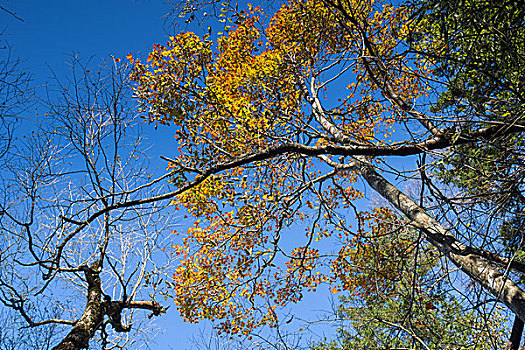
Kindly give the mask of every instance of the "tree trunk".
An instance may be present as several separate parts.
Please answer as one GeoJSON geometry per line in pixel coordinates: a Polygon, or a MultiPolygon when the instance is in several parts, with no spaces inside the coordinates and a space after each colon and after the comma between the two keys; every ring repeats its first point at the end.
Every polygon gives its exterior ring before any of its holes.
{"type": "Polygon", "coordinates": [[[524,323],[519,317],[515,316],[515,317],[511,334],[510,338],[507,342],[505,348],[505,350],[518,350],[520,345],[523,332],[524,324],[524,323]]]}
{"type": "Polygon", "coordinates": [[[88,284],[87,303],[83,313],[80,319],[76,323],[67,336],[51,350],[75,350],[88,348],[90,339],[92,338],[104,319],[104,307],[102,303],[102,297],[101,283],[98,266],[93,266],[91,267],[85,267],[84,272],[88,284]]]}
{"type": "Polygon", "coordinates": [[[116,332],[128,332],[132,329],[130,325],[126,326],[122,325],[121,314],[123,309],[140,309],[152,311],[152,315],[157,316],[166,311],[156,301],[112,301],[108,298],[103,298],[100,275],[100,267],[99,263],[95,263],[90,267],[84,267],[84,272],[88,286],[87,301],[86,306],[82,315],[65,338],[51,350],[75,350],[84,349],[89,347],[89,342],[100,328],[104,321],[106,315],[109,322],[116,332]]]}
{"type": "Polygon", "coordinates": [[[375,171],[372,165],[364,161],[356,160],[356,169],[372,188],[403,213],[411,220],[411,225],[420,229],[425,235],[427,240],[446,256],[461,270],[479,283],[485,289],[506,305],[521,320],[525,320],[525,292],[517,285],[504,275],[487,260],[474,253],[472,249],[457,241],[453,235],[425,212],[422,208],[375,171]]]}

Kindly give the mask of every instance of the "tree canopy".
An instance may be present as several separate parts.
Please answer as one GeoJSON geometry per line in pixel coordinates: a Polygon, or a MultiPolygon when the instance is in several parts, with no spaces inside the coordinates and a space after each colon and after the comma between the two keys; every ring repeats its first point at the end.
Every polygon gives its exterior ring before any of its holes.
{"type": "MultiPolygon", "coordinates": [[[[333,291],[353,293],[363,287],[345,267],[364,232],[361,226],[351,227],[354,217],[360,222],[370,214],[357,210],[354,203],[372,189],[407,218],[407,224],[421,233],[410,242],[416,246],[428,244],[492,297],[502,302],[520,318],[525,320],[525,294],[519,284],[524,267],[514,256],[521,243],[521,230],[513,230],[509,241],[502,238],[500,232],[523,217],[521,202],[523,149],[521,139],[524,105],[524,2],[432,1],[397,3],[369,0],[310,0],[289,2],[270,15],[253,6],[230,13],[225,31],[213,38],[183,31],[164,45],[155,45],[146,61],[127,56],[134,65],[135,92],[149,121],[171,126],[178,148],[168,158],[174,190],[172,204],[189,212],[195,223],[187,232],[181,232],[183,243],[172,248],[182,261],[174,276],[174,298],[183,316],[192,322],[205,318],[220,321],[220,329],[231,334],[246,333],[261,325],[276,326],[278,308],[299,301],[305,291],[314,291],[322,284],[330,284],[333,291]],[[418,196],[403,194],[404,188],[391,184],[397,180],[417,182],[418,196]]],[[[397,263],[387,267],[392,275],[403,267],[397,263]]]]}

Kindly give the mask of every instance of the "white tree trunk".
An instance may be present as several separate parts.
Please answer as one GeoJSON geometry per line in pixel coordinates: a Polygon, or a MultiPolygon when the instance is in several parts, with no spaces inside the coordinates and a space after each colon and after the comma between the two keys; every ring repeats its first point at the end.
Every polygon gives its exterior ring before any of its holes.
{"type": "Polygon", "coordinates": [[[356,167],[358,171],[372,188],[403,213],[411,220],[411,224],[419,229],[426,235],[426,239],[447,257],[461,270],[479,283],[485,289],[502,302],[521,319],[525,321],[525,292],[498,269],[488,260],[474,253],[472,249],[459,242],[454,236],[435,220],[426,213],[427,212],[375,171],[372,165],[364,161],[356,161],[356,167]]]}

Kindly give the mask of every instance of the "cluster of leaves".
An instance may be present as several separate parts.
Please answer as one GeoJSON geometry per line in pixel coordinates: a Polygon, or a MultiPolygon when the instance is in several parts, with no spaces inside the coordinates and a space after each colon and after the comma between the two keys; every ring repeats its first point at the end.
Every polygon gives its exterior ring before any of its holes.
{"type": "MultiPolygon", "coordinates": [[[[461,4],[457,13],[447,1],[430,1],[410,6],[396,6],[372,0],[337,2],[314,0],[294,0],[282,6],[271,18],[253,6],[236,14],[235,24],[214,41],[186,32],[171,38],[166,45],[155,45],[146,62],[129,57],[134,66],[135,93],[150,121],[172,125],[178,147],[168,167],[180,192],[172,202],[178,208],[184,208],[195,222],[173,249],[182,262],[174,276],[174,297],[183,316],[192,323],[204,318],[220,321],[220,330],[232,334],[247,334],[260,325],[276,326],[278,309],[301,299],[305,291],[314,291],[323,283],[329,283],[333,291],[348,291],[352,297],[368,300],[388,295],[392,307],[411,313],[414,305],[438,305],[445,315],[456,312],[460,306],[454,299],[438,298],[428,290],[414,295],[414,284],[423,286],[436,261],[428,257],[421,260],[422,248],[403,222],[384,209],[358,215],[359,219],[376,221],[367,237],[361,227],[354,233],[348,221],[354,200],[362,197],[352,162],[370,161],[378,148],[394,152],[398,148],[413,147],[415,153],[427,151],[427,146],[446,147],[457,130],[460,146],[452,147],[453,154],[444,160],[438,174],[445,183],[461,184],[473,193],[496,193],[508,175],[520,182],[519,162],[506,166],[521,145],[512,138],[492,138],[490,147],[479,150],[466,144],[470,130],[521,117],[519,110],[505,106],[520,106],[522,73],[507,56],[521,56],[521,30],[515,23],[523,14],[510,3],[493,9],[484,1],[461,4]],[[446,82],[444,88],[434,90],[438,102],[428,111],[438,118],[438,125],[416,107],[426,100],[436,78],[446,82]],[[488,34],[479,27],[486,16],[506,23],[491,27],[488,34]],[[474,175],[480,172],[501,174],[496,187],[486,179],[474,175]],[[390,141],[395,126],[404,126],[407,132],[390,141]],[[401,232],[394,241],[381,238],[385,232],[401,232]],[[452,111],[465,119],[460,122],[448,117],[452,111]],[[343,153],[353,147],[367,150],[360,153],[343,153]],[[419,121],[425,130],[410,127],[413,120],[419,121]],[[504,52],[493,59],[491,50],[504,52]],[[414,146],[430,134],[433,138],[414,146]],[[361,268],[374,263],[373,269],[361,268]],[[486,43],[499,40],[497,46],[486,43]]],[[[422,309],[421,320],[434,309],[422,309]]]]}
{"type": "MultiPolygon", "coordinates": [[[[523,45],[525,38],[525,7],[523,1],[503,1],[495,3],[486,1],[444,1],[430,0],[425,3],[423,22],[433,22],[434,40],[412,46],[427,49],[437,67],[435,74],[449,81],[446,90],[441,93],[435,109],[451,112],[456,112],[466,126],[476,120],[482,120],[488,124],[505,122],[512,123],[522,118],[525,111],[525,53],[523,45]]],[[[521,182],[510,178],[520,166],[520,156],[523,145],[520,135],[512,135],[494,140],[483,149],[474,150],[471,146],[455,147],[450,153],[457,153],[451,158],[445,160],[444,164],[450,164],[456,172],[447,174],[441,169],[444,181],[468,188],[472,193],[484,193],[492,181],[495,188],[503,182],[503,178],[509,178],[508,182],[521,182]],[[462,170],[458,169],[458,164],[469,164],[462,170]],[[497,177],[491,179],[493,173],[497,177]]]]}
{"type": "MultiPolygon", "coordinates": [[[[448,79],[448,88],[441,95],[435,108],[455,111],[468,120],[476,116],[499,120],[506,118],[518,118],[523,109],[525,90],[524,50],[523,45],[525,38],[525,5],[523,1],[499,1],[495,2],[480,0],[428,0],[423,3],[423,21],[432,23],[431,39],[422,46],[413,45],[429,52],[437,66],[436,75],[448,79]]],[[[421,35],[415,29],[415,38],[421,35]]]]}
{"type": "Polygon", "coordinates": [[[362,229],[358,235],[352,237],[351,242],[347,242],[339,253],[339,257],[335,262],[335,271],[342,282],[341,289],[349,292],[355,298],[379,296],[390,292],[401,279],[406,268],[410,268],[409,264],[416,246],[412,231],[407,229],[407,223],[395,216],[389,208],[376,208],[370,213],[362,213],[360,217],[362,229]],[[369,230],[363,229],[367,225],[369,230]]]}
{"type": "MultiPolygon", "coordinates": [[[[412,47],[426,47],[437,67],[436,74],[448,82],[446,88],[440,95],[433,109],[445,112],[458,118],[467,130],[476,122],[481,122],[487,125],[515,124],[522,119],[525,113],[525,53],[523,44],[525,40],[525,3],[521,1],[447,1],[430,0],[424,2],[422,22],[433,22],[433,40],[422,44],[423,40],[417,41],[412,47]]],[[[485,220],[480,213],[490,212],[499,216],[491,222],[494,227],[488,229],[500,232],[500,242],[507,255],[522,254],[525,198],[523,196],[523,134],[502,135],[482,145],[462,145],[451,148],[440,162],[436,173],[445,184],[452,185],[461,190],[468,199],[462,203],[464,209],[471,208],[474,213],[471,217],[480,217],[480,222],[485,220]]],[[[479,228],[480,224],[472,226],[479,228]]]]}
{"type": "Polygon", "coordinates": [[[332,282],[337,291],[339,284],[336,259],[315,247],[318,240],[331,238],[346,239],[351,233],[346,217],[348,209],[361,194],[353,185],[357,175],[352,171],[325,171],[322,160],[283,153],[245,165],[243,155],[271,152],[272,148],[300,142],[306,147],[329,146],[336,142],[324,132],[323,122],[315,116],[314,106],[319,105],[318,93],[327,94],[330,82],[345,75],[355,80],[345,89],[333,88],[340,100],[328,114],[331,123],[337,123],[348,143],[387,144],[394,121],[404,118],[403,113],[391,113],[395,109],[379,93],[379,85],[366,77],[380,68],[373,62],[363,62],[361,39],[365,27],[368,40],[376,47],[376,54],[389,59],[387,68],[401,96],[416,99],[425,93],[421,77],[413,70],[420,65],[397,53],[400,40],[407,32],[408,9],[368,0],[348,2],[345,9],[355,17],[342,20],[335,10],[318,0],[285,3],[270,19],[258,8],[248,7],[248,11],[238,13],[235,27],[231,28],[214,43],[188,32],[171,38],[167,45],[156,45],[145,63],[130,56],[135,68],[132,78],[137,84],[136,93],[150,121],[173,125],[179,149],[169,168],[175,172],[174,183],[181,186],[192,180],[199,184],[177,197],[172,204],[184,208],[195,218],[195,224],[184,236],[182,245],[173,247],[183,262],[174,277],[176,301],[183,316],[191,322],[204,318],[223,320],[221,329],[230,333],[247,333],[256,326],[277,324],[276,307],[299,301],[304,290],[314,290],[323,282],[332,282]],[[288,251],[280,248],[281,232],[295,222],[304,222],[306,235],[291,238],[300,244],[288,251]],[[238,161],[238,165],[217,173],[199,182],[209,166],[238,161]],[[334,76],[324,82],[315,81],[329,74],[334,76]]]}
{"type": "Polygon", "coordinates": [[[391,211],[385,208],[378,208],[369,219],[370,231],[364,234],[361,241],[347,258],[346,262],[349,267],[345,275],[347,283],[355,286],[346,286],[351,292],[340,298],[341,304],[338,317],[345,326],[340,328],[338,339],[316,344],[312,348],[316,350],[363,349],[502,349],[505,336],[503,325],[505,321],[496,308],[488,318],[477,310],[465,309],[468,304],[461,301],[457,294],[451,292],[446,278],[440,274],[444,272],[440,267],[441,257],[435,250],[421,243],[418,233],[404,223],[391,211]]]}

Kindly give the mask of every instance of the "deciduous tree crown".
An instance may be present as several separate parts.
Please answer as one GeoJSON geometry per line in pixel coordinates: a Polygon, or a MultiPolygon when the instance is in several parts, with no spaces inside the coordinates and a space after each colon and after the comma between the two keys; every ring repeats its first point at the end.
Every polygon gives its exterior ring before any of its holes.
{"type": "MultiPolygon", "coordinates": [[[[172,126],[178,150],[170,155],[169,168],[174,185],[178,186],[171,203],[194,216],[194,226],[182,234],[183,244],[172,247],[182,262],[174,276],[174,297],[184,318],[193,322],[203,318],[221,321],[222,331],[247,334],[257,326],[277,324],[276,308],[301,300],[304,291],[314,291],[324,282],[334,290],[355,293],[365,288],[344,266],[366,229],[349,225],[349,216],[361,219],[368,214],[353,210],[355,201],[364,195],[357,179],[361,179],[407,218],[408,224],[422,232],[416,244],[428,244],[520,317],[525,320],[525,293],[508,272],[525,270],[507,254],[509,247],[500,240],[497,230],[509,217],[523,214],[514,210],[519,199],[510,193],[521,193],[522,132],[524,103],[524,5],[506,1],[493,5],[485,1],[433,1],[398,4],[372,0],[293,0],[269,16],[257,6],[233,13],[230,26],[213,41],[190,32],[180,33],[164,45],[155,45],[146,62],[128,56],[134,67],[135,92],[149,121],[172,126]],[[389,182],[378,170],[387,170],[406,179],[417,179],[422,189],[419,204],[389,182]],[[412,170],[395,168],[392,157],[414,155],[431,160],[412,170]],[[298,245],[289,251],[280,242],[289,235],[298,245]],[[303,222],[304,230],[296,230],[296,223],[303,222]],[[456,186],[446,191],[445,184],[456,186]]],[[[394,275],[398,266],[383,267],[394,275]]]]}

